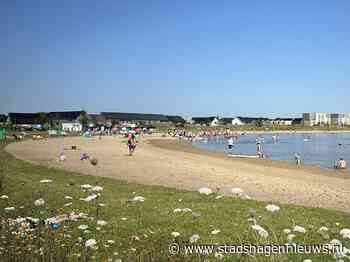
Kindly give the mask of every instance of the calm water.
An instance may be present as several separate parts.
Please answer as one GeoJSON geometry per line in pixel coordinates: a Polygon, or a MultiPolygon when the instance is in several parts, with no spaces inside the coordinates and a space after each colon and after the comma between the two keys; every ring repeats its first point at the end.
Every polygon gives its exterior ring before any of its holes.
{"type": "MultiPolygon", "coordinates": [[[[262,135],[263,141],[263,150],[267,158],[273,160],[282,160],[294,163],[294,154],[298,153],[301,157],[303,164],[320,166],[324,168],[333,168],[335,160],[336,160],[342,157],[350,164],[350,134],[347,133],[343,134],[281,134],[275,142],[271,134],[262,135]]],[[[245,135],[240,137],[235,142],[232,153],[239,154],[256,155],[256,143],[257,135],[245,135]]],[[[194,146],[202,149],[223,152],[229,152],[227,145],[228,140],[225,138],[218,139],[214,138],[206,141],[198,141],[194,143],[194,146]]]]}

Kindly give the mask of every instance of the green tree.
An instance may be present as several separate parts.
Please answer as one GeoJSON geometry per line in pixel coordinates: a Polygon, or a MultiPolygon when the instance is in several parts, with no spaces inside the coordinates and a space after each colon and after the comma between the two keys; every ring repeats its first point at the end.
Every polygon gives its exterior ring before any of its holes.
{"type": "Polygon", "coordinates": [[[84,110],[80,115],[78,120],[81,124],[83,126],[83,130],[88,124],[89,120],[89,118],[86,112],[84,110]]]}
{"type": "Polygon", "coordinates": [[[40,112],[39,115],[39,122],[42,126],[45,130],[46,129],[49,121],[47,114],[43,112],[40,112]]]}

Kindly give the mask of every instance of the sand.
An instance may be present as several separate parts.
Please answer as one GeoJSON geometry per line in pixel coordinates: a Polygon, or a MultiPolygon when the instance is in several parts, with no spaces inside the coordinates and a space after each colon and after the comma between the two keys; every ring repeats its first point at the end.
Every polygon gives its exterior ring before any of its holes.
{"type": "Polygon", "coordinates": [[[5,149],[18,158],[36,164],[78,172],[84,174],[103,176],[126,181],[150,185],[158,185],[187,190],[197,190],[201,187],[209,187],[223,194],[230,194],[232,188],[239,187],[249,196],[253,199],[277,203],[299,204],[303,206],[328,208],[350,213],[350,181],[348,173],[323,170],[315,167],[296,167],[287,163],[264,160],[253,160],[233,159],[219,153],[204,152],[185,143],[173,139],[159,138],[144,138],[139,144],[133,156],[128,156],[125,140],[120,138],[104,137],[100,140],[96,138],[69,137],[69,138],[55,138],[37,141],[29,140],[8,145],[5,149]],[[94,168],[88,161],[81,161],[80,156],[83,152],[99,159],[98,167],[94,168]],[[67,158],[65,162],[59,163],[57,159],[63,144],[66,149],[65,154],[67,158]],[[76,145],[79,150],[71,150],[71,145],[76,145]]]}

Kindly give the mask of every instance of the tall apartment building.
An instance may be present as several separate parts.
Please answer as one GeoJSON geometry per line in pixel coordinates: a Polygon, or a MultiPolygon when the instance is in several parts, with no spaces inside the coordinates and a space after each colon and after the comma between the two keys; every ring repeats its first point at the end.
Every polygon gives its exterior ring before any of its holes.
{"type": "Polygon", "coordinates": [[[328,125],[335,126],[341,126],[350,125],[350,114],[334,113],[304,113],[303,116],[303,122],[305,126],[324,126],[328,125]]]}

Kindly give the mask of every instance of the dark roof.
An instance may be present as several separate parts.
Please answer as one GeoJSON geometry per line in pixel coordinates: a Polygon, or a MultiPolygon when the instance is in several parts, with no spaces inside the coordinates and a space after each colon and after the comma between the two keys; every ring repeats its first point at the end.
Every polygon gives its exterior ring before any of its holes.
{"type": "Polygon", "coordinates": [[[170,116],[168,115],[166,116],[168,120],[169,121],[173,123],[185,123],[186,121],[180,116],[170,116]]]}
{"type": "Polygon", "coordinates": [[[269,118],[255,117],[236,117],[242,122],[248,124],[253,123],[259,121],[270,121],[270,119],[269,118]]]}
{"type": "Polygon", "coordinates": [[[3,114],[0,114],[0,122],[6,122],[7,118],[7,116],[3,114]]]}
{"type": "Polygon", "coordinates": [[[13,124],[25,125],[25,124],[29,125],[34,124],[40,124],[40,114],[38,113],[9,113],[8,115],[11,122],[13,124]]]}
{"type": "Polygon", "coordinates": [[[121,121],[168,121],[168,119],[165,115],[157,114],[152,114],[134,113],[130,113],[112,112],[101,112],[101,116],[102,115],[107,119],[121,121]]]}
{"type": "Polygon", "coordinates": [[[51,120],[68,121],[73,121],[78,119],[78,117],[85,111],[66,111],[62,112],[52,112],[48,113],[48,118],[51,120]]]}
{"type": "Polygon", "coordinates": [[[235,118],[221,118],[220,121],[225,124],[232,124],[232,120],[235,118]]]}
{"type": "Polygon", "coordinates": [[[192,117],[192,121],[194,121],[196,123],[210,123],[217,117],[192,117]]]}
{"type": "Polygon", "coordinates": [[[292,124],[301,124],[303,120],[303,118],[294,118],[292,122],[292,124]]]}
{"type": "Polygon", "coordinates": [[[274,121],[292,121],[295,119],[293,118],[278,118],[274,119],[274,121]]]}

